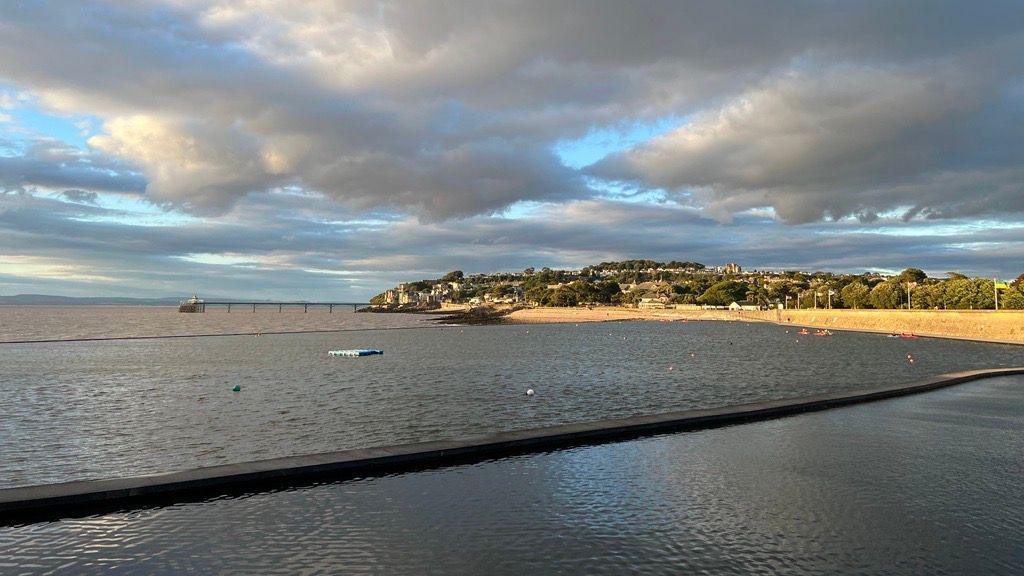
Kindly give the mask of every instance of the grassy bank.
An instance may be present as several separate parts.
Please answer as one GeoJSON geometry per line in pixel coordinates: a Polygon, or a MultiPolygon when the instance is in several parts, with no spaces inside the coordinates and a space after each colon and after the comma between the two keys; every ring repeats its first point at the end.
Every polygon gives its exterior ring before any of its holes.
{"type": "Polygon", "coordinates": [[[597,307],[590,309],[578,308],[533,308],[516,311],[506,317],[506,321],[516,323],[584,322],[634,320],[723,320],[766,321],[789,325],[889,333],[911,332],[917,335],[1024,344],[1024,311],[878,310],[829,310],[821,309],[765,311],[689,310],[645,310],[616,307],[597,307]]]}

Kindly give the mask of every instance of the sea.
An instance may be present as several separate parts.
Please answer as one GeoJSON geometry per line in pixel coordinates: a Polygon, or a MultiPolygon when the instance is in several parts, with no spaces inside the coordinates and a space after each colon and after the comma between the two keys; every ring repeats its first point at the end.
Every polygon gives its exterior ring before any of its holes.
{"type": "MultiPolygon", "coordinates": [[[[765,422],[507,458],[475,464],[30,525],[0,527],[0,573],[95,572],[181,573],[625,573],[818,574],[1021,573],[1024,562],[1018,543],[1024,540],[1024,379],[1005,377],[906,398],[765,422]]],[[[848,331],[821,338],[767,323],[695,321],[466,326],[445,325],[426,315],[352,313],[351,309],[216,308],[202,314],[181,314],[173,307],[0,307],[0,488],[163,472],[282,456],[471,436],[493,432],[880,387],[960,370],[1024,365],[1024,347],[938,339],[904,339],[848,331]],[[330,357],[328,350],[377,347],[385,354],[358,358],[330,357]]]]}

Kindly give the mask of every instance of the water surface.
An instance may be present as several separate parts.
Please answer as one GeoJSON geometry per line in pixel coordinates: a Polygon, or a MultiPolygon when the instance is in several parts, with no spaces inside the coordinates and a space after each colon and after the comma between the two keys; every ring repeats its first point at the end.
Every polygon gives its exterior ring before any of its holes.
{"type": "MultiPolygon", "coordinates": [[[[159,472],[272,457],[469,436],[499,431],[693,408],[721,406],[906,382],[949,371],[1024,364],[1024,348],[957,341],[891,339],[871,334],[841,333],[829,338],[796,335],[794,330],[768,324],[712,322],[626,322],[605,324],[506,326],[364,330],[343,333],[0,345],[0,487],[159,472]],[[327,357],[329,348],[383,348],[385,355],[358,359],[327,357]]],[[[397,315],[338,314],[350,328],[375,327],[377,322],[408,323],[397,315]]]]}
{"type": "Polygon", "coordinates": [[[1024,481],[1024,377],[1002,377],[913,396],[764,422],[509,458],[449,468],[27,526],[0,528],[0,573],[50,573],[473,574],[852,574],[867,575],[972,574],[1007,575],[1024,573],[1024,481]]]}

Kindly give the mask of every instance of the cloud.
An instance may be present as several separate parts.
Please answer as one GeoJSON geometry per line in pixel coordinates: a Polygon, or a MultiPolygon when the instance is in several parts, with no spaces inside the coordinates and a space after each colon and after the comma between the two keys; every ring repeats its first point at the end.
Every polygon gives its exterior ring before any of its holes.
{"type": "MultiPolygon", "coordinates": [[[[149,197],[200,214],[222,214],[243,196],[285,185],[301,185],[358,208],[386,207],[435,219],[487,213],[523,200],[564,200],[597,195],[575,169],[564,167],[550,149],[555,142],[623,122],[698,114],[696,122],[594,172],[633,179],[646,186],[713,188],[710,210],[725,214],[753,205],[773,205],[789,222],[885,209],[883,187],[920,173],[949,169],[943,156],[957,153],[935,146],[969,124],[1002,77],[997,59],[981,66],[990,78],[965,87],[962,78],[943,70],[984,62],[979,54],[1020,47],[1021,18],[1009,3],[987,2],[967,10],[955,3],[902,4],[707,3],[651,2],[629,7],[576,2],[508,3],[483,8],[472,4],[291,2],[269,0],[261,3],[171,1],[158,8],[103,2],[18,4],[5,6],[0,73],[57,110],[98,115],[105,123],[89,145],[138,168],[147,177],[149,197]]],[[[952,204],[913,205],[919,213],[950,214],[952,204]]]]}
{"type": "MultiPolygon", "coordinates": [[[[101,154],[89,153],[55,140],[40,138],[23,143],[19,142],[9,145],[19,150],[20,154],[9,156],[0,155],[0,190],[15,191],[33,188],[60,189],[67,188],[124,193],[142,193],[146,184],[145,179],[121,162],[101,154]]],[[[0,148],[5,143],[0,140],[0,148]]]]}
{"type": "Polygon", "coordinates": [[[73,189],[62,191],[61,196],[72,202],[87,204],[96,204],[98,199],[98,193],[73,189]]]}
{"type": "Polygon", "coordinates": [[[767,218],[738,217],[734,224],[722,224],[702,217],[696,209],[672,204],[652,205],[602,200],[588,200],[546,204],[519,218],[490,215],[463,218],[456,227],[443,222],[423,223],[414,218],[358,220],[325,197],[271,193],[248,196],[221,219],[168,226],[142,226],[129,215],[98,206],[63,202],[58,198],[28,195],[0,197],[0,244],[6,254],[20,255],[23,275],[18,291],[52,290],[59,285],[61,292],[165,296],[192,292],[274,298],[321,298],[364,299],[401,280],[436,277],[454,268],[472,272],[521,270],[529,266],[576,267],[607,260],[641,258],[698,260],[713,265],[735,260],[747,267],[819,269],[859,272],[869,269],[900,269],[913,265],[935,274],[958,269],[966,273],[1014,277],[1024,269],[1024,246],[1019,225],[950,221],[940,233],[931,222],[902,223],[892,219],[868,228],[852,222],[783,228],[767,218]],[[60,266],[76,269],[77,282],[61,284],[60,266]],[[828,233],[833,226],[842,226],[843,234],[828,233]],[[22,285],[35,277],[36,289],[22,285]]]}
{"type": "Polygon", "coordinates": [[[810,74],[798,74],[771,81],[730,100],[723,107],[702,112],[677,130],[595,164],[590,170],[593,175],[679,191],[707,207],[710,212],[724,218],[748,209],[770,205],[785,221],[797,223],[855,215],[869,221],[879,213],[902,208],[908,216],[950,217],[986,213],[1010,213],[1024,210],[1020,164],[1024,132],[1007,137],[1004,125],[986,120],[997,109],[1004,120],[1023,118],[1021,102],[999,102],[988,79],[962,68],[918,71],[841,66],[810,74]]]}
{"type": "Polygon", "coordinates": [[[352,294],[373,293],[381,283],[450,269],[499,270],[537,265],[574,266],[620,257],[738,261],[751,265],[850,269],[907,264],[992,271],[1022,268],[1015,224],[1024,208],[1024,68],[1016,55],[1024,51],[1024,13],[1015,2],[717,2],[651,1],[627,4],[567,1],[490,3],[180,0],[151,3],[86,1],[0,3],[0,110],[12,117],[0,142],[0,189],[17,193],[0,195],[0,248],[13,255],[71,258],[129,286],[176,292],[193,278],[210,292],[265,290],[282,296],[320,287],[352,294]],[[46,115],[61,117],[88,138],[77,145],[46,137],[46,115]],[[590,167],[565,166],[552,150],[592,147],[573,157],[594,158],[618,150],[590,167]],[[633,136],[596,151],[586,135],[628,133],[633,136]],[[965,236],[960,244],[936,232],[949,224],[965,236]]]}

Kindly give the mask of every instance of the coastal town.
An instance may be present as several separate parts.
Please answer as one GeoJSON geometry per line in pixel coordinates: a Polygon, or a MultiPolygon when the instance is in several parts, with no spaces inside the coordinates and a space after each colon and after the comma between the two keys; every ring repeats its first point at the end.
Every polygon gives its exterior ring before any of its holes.
{"type": "Polygon", "coordinates": [[[457,269],[439,278],[402,283],[375,296],[370,302],[373,309],[383,311],[405,311],[474,306],[563,307],[610,305],[643,309],[722,309],[745,310],[785,309],[889,309],[949,310],[1024,309],[1024,274],[1009,282],[984,278],[972,278],[952,271],[941,277],[930,277],[918,268],[908,268],[897,274],[866,272],[862,274],[744,269],[738,263],[710,266],[695,262],[627,260],[601,263],[576,270],[526,269],[520,272],[466,275],[457,269]]]}

